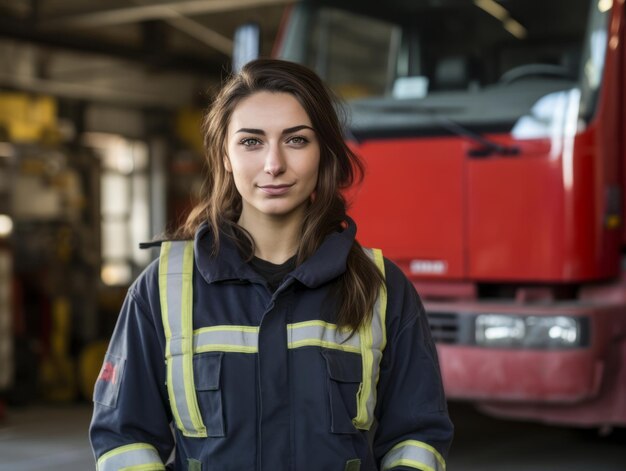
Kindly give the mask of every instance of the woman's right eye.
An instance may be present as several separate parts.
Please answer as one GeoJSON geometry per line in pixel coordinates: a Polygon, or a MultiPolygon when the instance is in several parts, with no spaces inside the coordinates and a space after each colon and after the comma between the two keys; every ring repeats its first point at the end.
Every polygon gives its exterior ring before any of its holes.
{"type": "Polygon", "coordinates": [[[258,145],[262,143],[256,138],[245,138],[240,141],[240,144],[246,147],[253,147],[258,145]]]}

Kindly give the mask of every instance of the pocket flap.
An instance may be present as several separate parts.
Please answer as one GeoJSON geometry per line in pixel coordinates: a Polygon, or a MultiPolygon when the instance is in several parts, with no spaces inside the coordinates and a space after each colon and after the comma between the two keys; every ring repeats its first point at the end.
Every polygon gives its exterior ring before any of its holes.
{"type": "Polygon", "coordinates": [[[196,354],[193,358],[193,365],[195,389],[199,391],[216,390],[220,389],[220,383],[221,367],[223,352],[211,352],[209,353],[196,354]]]}
{"type": "Polygon", "coordinates": [[[362,381],[362,360],[360,354],[340,351],[324,350],[320,352],[325,357],[328,373],[333,380],[341,382],[358,383],[362,381]]]}

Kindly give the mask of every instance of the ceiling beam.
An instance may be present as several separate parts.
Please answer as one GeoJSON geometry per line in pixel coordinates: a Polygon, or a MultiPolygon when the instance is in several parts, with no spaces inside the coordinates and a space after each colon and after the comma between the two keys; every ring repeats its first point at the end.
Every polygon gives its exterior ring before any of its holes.
{"type": "MultiPolygon", "coordinates": [[[[150,20],[141,22],[145,31],[147,25],[160,25],[167,24],[185,34],[229,57],[232,55],[233,43],[231,39],[224,36],[198,22],[179,13],[173,9],[174,18],[167,18],[163,20],[150,20]]],[[[149,40],[143,39],[152,49],[162,49],[166,48],[165,35],[162,31],[155,34],[150,34],[149,40]]],[[[144,5],[146,2],[142,0],[134,0],[134,4],[144,5]]],[[[149,30],[156,31],[152,26],[149,30]]]]}
{"type": "Polygon", "coordinates": [[[187,16],[202,14],[232,11],[255,7],[293,3],[294,0],[183,0],[147,5],[139,5],[88,12],[80,14],[66,15],[54,18],[48,18],[38,26],[42,28],[58,29],[68,27],[81,27],[90,28],[140,22],[150,20],[177,19],[182,15],[187,16]]]}
{"type": "Polygon", "coordinates": [[[181,15],[178,17],[165,20],[169,25],[190,36],[208,46],[222,53],[227,56],[232,56],[232,51],[234,46],[232,40],[224,36],[194,20],[181,15]]]}
{"type": "Polygon", "coordinates": [[[148,51],[144,48],[118,44],[109,41],[95,40],[70,34],[37,30],[30,22],[11,19],[0,18],[0,37],[8,38],[36,44],[45,47],[56,48],[80,52],[104,55],[141,63],[146,66],[161,70],[169,70],[194,73],[206,77],[214,77],[219,75],[227,60],[203,59],[194,56],[164,51],[148,51]]]}
{"type": "Polygon", "coordinates": [[[0,72],[0,86],[13,88],[19,90],[35,93],[46,94],[59,97],[117,104],[126,106],[174,108],[187,104],[190,100],[162,93],[156,94],[143,93],[136,91],[129,92],[118,88],[105,87],[93,84],[81,84],[28,77],[17,76],[0,72]]]}

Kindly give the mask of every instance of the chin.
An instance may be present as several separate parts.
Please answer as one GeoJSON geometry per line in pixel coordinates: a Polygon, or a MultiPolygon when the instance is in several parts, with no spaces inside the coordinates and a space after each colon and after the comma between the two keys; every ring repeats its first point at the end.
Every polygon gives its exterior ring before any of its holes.
{"type": "Polygon", "coordinates": [[[298,207],[293,207],[277,207],[267,208],[261,211],[265,215],[278,218],[284,217],[288,217],[297,213],[298,211],[298,207]]]}
{"type": "Polygon", "coordinates": [[[304,203],[298,203],[291,201],[276,199],[272,201],[265,200],[254,205],[248,205],[248,209],[251,210],[251,214],[254,213],[268,217],[281,218],[286,218],[299,213],[303,215],[308,205],[308,200],[304,203]]]}

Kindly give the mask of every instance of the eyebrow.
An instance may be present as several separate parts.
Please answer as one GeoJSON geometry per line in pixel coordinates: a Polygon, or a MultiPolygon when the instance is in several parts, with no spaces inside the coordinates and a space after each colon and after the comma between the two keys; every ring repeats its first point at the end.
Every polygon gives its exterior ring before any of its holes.
{"type": "MultiPolygon", "coordinates": [[[[307,125],[300,125],[284,129],[281,134],[287,134],[299,131],[303,129],[309,129],[313,131],[315,130],[307,125]]],[[[236,133],[247,133],[261,135],[266,135],[265,131],[261,129],[247,128],[242,128],[238,130],[237,129],[236,133]]]]}

